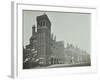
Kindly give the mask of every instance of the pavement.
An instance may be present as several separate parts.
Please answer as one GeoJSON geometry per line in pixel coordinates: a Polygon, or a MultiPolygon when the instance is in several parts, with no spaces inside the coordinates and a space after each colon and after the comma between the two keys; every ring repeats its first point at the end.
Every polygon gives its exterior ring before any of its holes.
{"type": "Polygon", "coordinates": [[[90,66],[90,63],[78,63],[74,64],[57,64],[48,66],[48,68],[52,68],[63,67],[75,67],[86,66],[90,66]]]}
{"type": "Polygon", "coordinates": [[[41,69],[54,68],[67,67],[80,67],[87,66],[91,66],[91,64],[89,63],[77,63],[73,64],[56,64],[48,66],[39,66],[32,68],[35,69],[41,69]]]}

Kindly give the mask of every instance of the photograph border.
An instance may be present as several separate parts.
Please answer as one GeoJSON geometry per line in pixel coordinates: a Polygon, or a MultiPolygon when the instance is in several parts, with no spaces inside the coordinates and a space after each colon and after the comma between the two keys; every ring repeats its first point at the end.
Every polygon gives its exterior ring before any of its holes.
{"type": "Polygon", "coordinates": [[[96,54],[97,52],[95,50],[96,45],[95,44],[95,39],[94,41],[95,36],[96,20],[96,8],[88,7],[84,6],[86,7],[69,6],[65,6],[51,5],[46,5],[34,4],[28,3],[16,2],[12,2],[11,7],[12,10],[11,11],[11,39],[12,42],[11,43],[12,48],[11,57],[11,75],[13,78],[28,77],[33,77],[31,76],[35,77],[52,76],[59,75],[63,75],[79,73],[89,73],[96,72],[97,67],[96,64],[97,66],[96,62],[97,64],[96,58],[96,54]],[[60,68],[46,69],[41,69],[27,70],[23,70],[22,65],[22,53],[23,55],[22,49],[23,51],[22,46],[22,21],[23,23],[22,18],[22,11],[23,9],[28,10],[45,10],[50,11],[50,10],[52,11],[71,12],[89,13],[91,14],[91,66],[79,67],[71,67],[71,68],[69,67],[65,68],[65,67],[60,68]]]}

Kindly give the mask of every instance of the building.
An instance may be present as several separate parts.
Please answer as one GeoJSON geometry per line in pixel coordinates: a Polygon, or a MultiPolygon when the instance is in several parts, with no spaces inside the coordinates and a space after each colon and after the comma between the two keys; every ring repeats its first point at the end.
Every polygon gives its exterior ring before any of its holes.
{"type": "Polygon", "coordinates": [[[29,45],[26,45],[26,49],[24,50],[27,54],[29,52],[31,54],[33,53],[30,51],[34,50],[37,51],[37,55],[36,59],[39,59],[39,65],[44,65],[44,66],[56,64],[63,64],[64,62],[64,58],[65,60],[64,55],[64,42],[62,41],[56,41],[56,37],[57,36],[53,37],[53,32],[51,35],[51,23],[47,15],[44,13],[43,15],[37,16],[36,21],[37,21],[37,33],[36,30],[35,31],[36,27],[35,25],[33,25],[32,30],[32,36],[31,36],[29,45]]]}
{"type": "Polygon", "coordinates": [[[30,41],[29,45],[26,46],[26,49],[33,49],[37,50],[37,33],[35,29],[36,28],[35,25],[33,25],[32,30],[32,36],[30,37],[30,41]]]}
{"type": "Polygon", "coordinates": [[[51,64],[64,64],[65,60],[64,51],[64,45],[63,41],[59,41],[55,42],[56,43],[52,46],[51,50],[52,48],[51,60],[51,64]]]}
{"type": "Polygon", "coordinates": [[[76,47],[71,44],[67,44],[67,46],[64,50],[65,56],[65,63],[68,64],[84,64],[85,63],[89,65],[91,64],[90,56],[86,51],[82,51],[80,48],[76,47]]]}
{"type": "Polygon", "coordinates": [[[56,41],[56,35],[53,39],[53,34],[51,34],[51,52],[52,50],[51,57],[51,64],[64,64],[65,62],[64,49],[64,42],[62,41],[56,41]]]}
{"type": "Polygon", "coordinates": [[[47,15],[44,13],[43,15],[37,16],[37,42],[38,46],[37,47],[38,57],[40,60],[40,64],[45,65],[49,65],[50,56],[51,52],[50,40],[51,30],[51,23],[47,15]]]}

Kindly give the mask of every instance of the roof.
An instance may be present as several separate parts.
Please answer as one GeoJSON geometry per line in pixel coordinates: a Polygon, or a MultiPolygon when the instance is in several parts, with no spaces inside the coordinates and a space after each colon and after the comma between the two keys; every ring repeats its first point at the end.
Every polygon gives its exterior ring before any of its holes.
{"type": "Polygon", "coordinates": [[[37,20],[38,22],[42,20],[47,20],[51,25],[51,23],[46,13],[42,14],[44,15],[37,16],[37,20]]]}

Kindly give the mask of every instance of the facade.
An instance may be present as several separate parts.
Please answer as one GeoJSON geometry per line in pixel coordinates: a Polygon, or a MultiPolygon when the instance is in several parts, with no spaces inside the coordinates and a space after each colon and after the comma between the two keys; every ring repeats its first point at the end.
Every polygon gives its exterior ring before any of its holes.
{"type": "Polygon", "coordinates": [[[64,42],[62,41],[56,41],[56,35],[53,40],[53,38],[52,37],[51,44],[51,52],[52,50],[51,59],[51,64],[64,64],[65,60],[64,51],[64,42]]]}
{"type": "Polygon", "coordinates": [[[50,40],[51,30],[51,23],[47,15],[45,14],[44,14],[40,16],[37,16],[37,42],[38,46],[37,47],[38,57],[40,60],[40,64],[47,65],[49,65],[49,59],[51,52],[50,40]]]}
{"type": "Polygon", "coordinates": [[[64,62],[64,42],[62,41],[56,41],[56,35],[54,38],[52,33],[51,35],[51,23],[47,15],[44,13],[43,15],[37,16],[36,20],[37,22],[37,33],[35,29],[36,28],[35,25],[33,25],[32,30],[32,36],[31,36],[29,45],[26,45],[26,49],[24,50],[27,54],[29,51],[31,55],[32,54],[32,50],[34,50],[38,53],[37,54],[36,58],[39,59],[39,65],[43,65],[46,66],[54,64],[63,64],[64,62]]]}
{"type": "Polygon", "coordinates": [[[65,60],[66,64],[81,64],[86,63],[90,65],[91,63],[90,59],[90,55],[85,51],[82,51],[80,48],[76,47],[75,47],[71,44],[67,44],[67,46],[64,50],[65,56],[65,60]]]}
{"type": "Polygon", "coordinates": [[[33,49],[37,50],[37,33],[35,29],[36,28],[35,25],[33,25],[32,30],[32,36],[31,36],[29,45],[26,46],[26,49],[33,49]]]}

